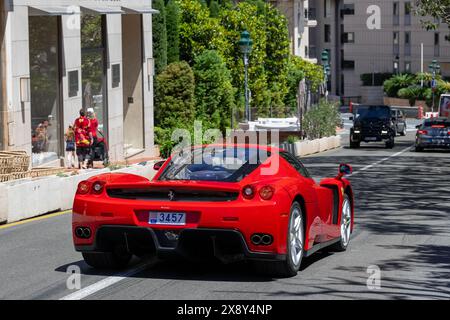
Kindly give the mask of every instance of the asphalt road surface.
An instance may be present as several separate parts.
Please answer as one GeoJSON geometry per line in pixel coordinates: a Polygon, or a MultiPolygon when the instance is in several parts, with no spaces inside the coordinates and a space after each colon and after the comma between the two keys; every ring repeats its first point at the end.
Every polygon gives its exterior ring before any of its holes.
{"type": "Polygon", "coordinates": [[[82,260],[81,255],[73,250],[70,231],[70,213],[59,216],[0,229],[0,299],[245,299],[391,299],[450,299],[450,152],[432,152],[416,153],[410,151],[414,137],[410,131],[407,137],[398,138],[395,150],[386,150],[382,144],[367,145],[358,150],[352,150],[347,147],[302,159],[316,179],[335,174],[339,163],[353,164],[355,174],[349,178],[354,185],[356,204],[356,219],[355,230],[348,251],[344,253],[317,253],[304,261],[300,273],[295,277],[287,279],[274,279],[256,275],[245,263],[231,265],[172,263],[153,261],[135,261],[128,270],[118,273],[111,271],[100,272],[90,268],[82,260]],[[69,290],[66,285],[69,266],[78,266],[81,271],[81,290],[69,290]],[[381,288],[370,290],[367,285],[369,266],[377,266],[381,273],[381,288]]]}

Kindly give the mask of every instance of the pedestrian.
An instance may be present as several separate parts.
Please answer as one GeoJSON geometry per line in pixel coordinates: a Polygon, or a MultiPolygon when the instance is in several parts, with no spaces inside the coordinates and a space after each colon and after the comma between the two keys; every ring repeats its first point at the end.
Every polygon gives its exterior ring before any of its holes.
{"type": "Polygon", "coordinates": [[[65,134],[66,149],[68,161],[67,164],[67,168],[74,168],[75,166],[75,133],[74,129],[72,125],[69,125],[69,126],[65,134]]]}
{"type": "Polygon", "coordinates": [[[91,140],[90,123],[89,118],[87,118],[83,109],[81,109],[79,113],[81,115],[75,121],[74,125],[76,148],[76,152],[78,159],[78,165],[79,169],[87,169],[86,163],[89,159],[90,150],[92,138],[91,140]]]}
{"type": "Polygon", "coordinates": [[[90,153],[89,158],[90,156],[89,162],[89,166],[93,167],[93,162],[96,157],[95,152],[96,152],[96,148],[98,144],[98,139],[97,134],[99,123],[93,108],[88,108],[87,111],[87,116],[89,120],[90,124],[90,135],[92,140],[91,143],[90,153]]]}

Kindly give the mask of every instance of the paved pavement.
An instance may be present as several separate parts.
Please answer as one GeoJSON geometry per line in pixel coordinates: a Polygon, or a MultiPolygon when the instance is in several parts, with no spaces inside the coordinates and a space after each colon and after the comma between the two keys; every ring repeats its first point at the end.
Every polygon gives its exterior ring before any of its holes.
{"type": "Polygon", "coordinates": [[[382,144],[367,145],[358,150],[343,148],[302,159],[316,179],[335,174],[339,163],[347,162],[354,166],[355,174],[349,178],[354,185],[356,201],[356,220],[355,231],[348,251],[344,253],[318,253],[304,260],[301,272],[294,278],[276,280],[255,275],[246,264],[238,264],[226,266],[212,264],[208,265],[183,264],[149,261],[143,264],[137,261],[122,273],[94,271],[83,262],[80,254],[74,252],[71,240],[69,214],[0,229],[0,299],[134,299],[317,299],[366,299],[450,299],[450,204],[448,200],[450,192],[450,152],[429,152],[421,153],[409,152],[414,138],[412,132],[406,137],[398,138],[395,150],[386,150],[382,144]],[[70,265],[78,266],[81,271],[81,291],[67,290],[66,283],[69,276],[66,272],[70,265]],[[376,265],[381,269],[381,290],[369,290],[366,284],[368,278],[367,267],[376,265]]]}

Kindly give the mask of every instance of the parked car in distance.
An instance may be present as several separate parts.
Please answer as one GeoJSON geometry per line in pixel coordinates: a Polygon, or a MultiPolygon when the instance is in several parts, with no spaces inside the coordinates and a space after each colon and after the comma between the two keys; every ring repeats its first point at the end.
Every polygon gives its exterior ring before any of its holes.
{"type": "Polygon", "coordinates": [[[392,111],[389,106],[379,105],[358,105],[354,111],[354,117],[350,118],[353,120],[353,126],[350,130],[350,148],[359,148],[362,141],[363,142],[379,142],[384,141],[387,149],[388,148],[392,149],[395,144],[396,128],[392,119],[392,111]]]}
{"type": "Polygon", "coordinates": [[[392,120],[394,124],[396,129],[396,133],[402,136],[406,136],[407,132],[407,126],[406,119],[405,115],[403,111],[398,109],[392,109],[391,113],[392,117],[392,120]]]}
{"type": "Polygon", "coordinates": [[[426,149],[450,149],[450,120],[446,118],[435,118],[433,119],[428,119],[423,122],[423,124],[417,126],[416,140],[415,145],[415,151],[420,152],[426,149]]]}

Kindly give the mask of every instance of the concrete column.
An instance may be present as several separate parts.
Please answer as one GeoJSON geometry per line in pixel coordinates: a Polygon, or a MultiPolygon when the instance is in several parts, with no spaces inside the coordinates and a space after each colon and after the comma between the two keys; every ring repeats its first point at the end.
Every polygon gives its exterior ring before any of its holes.
{"type": "Polygon", "coordinates": [[[8,12],[5,35],[6,61],[6,73],[7,95],[7,108],[8,120],[7,129],[9,138],[8,143],[8,148],[25,150],[31,155],[31,121],[30,102],[21,103],[20,78],[30,78],[29,61],[28,6],[13,5],[13,12],[8,12]]]}
{"type": "Polygon", "coordinates": [[[118,14],[111,14],[107,16],[107,78],[108,88],[107,92],[108,100],[108,106],[107,110],[108,120],[108,136],[109,152],[111,161],[119,161],[123,160],[124,153],[123,148],[124,145],[123,140],[123,88],[122,84],[123,80],[122,63],[122,17],[118,14]],[[112,87],[112,65],[119,64],[121,65],[121,80],[119,86],[115,88],[112,87]]]}
{"type": "Polygon", "coordinates": [[[70,124],[73,124],[74,120],[78,117],[78,113],[82,106],[82,86],[81,55],[81,51],[80,18],[80,14],[76,14],[72,15],[65,15],[61,17],[62,39],[61,51],[63,69],[62,70],[63,94],[63,116],[64,132],[70,124]],[[76,95],[69,96],[69,72],[78,71],[78,87],[79,89],[76,95]]]}
{"type": "Polygon", "coordinates": [[[155,156],[154,139],[154,100],[153,75],[154,77],[153,66],[152,33],[152,14],[143,14],[143,32],[144,54],[143,68],[144,88],[143,94],[144,98],[144,148],[145,146],[147,156],[155,156]]]}

